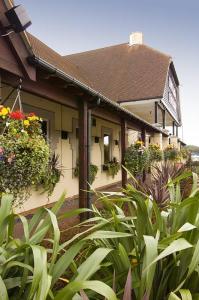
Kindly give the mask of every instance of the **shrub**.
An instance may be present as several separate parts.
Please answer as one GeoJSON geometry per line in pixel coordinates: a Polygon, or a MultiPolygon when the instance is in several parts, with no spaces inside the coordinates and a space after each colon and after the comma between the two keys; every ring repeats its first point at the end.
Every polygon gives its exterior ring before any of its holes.
{"type": "MultiPolygon", "coordinates": [[[[48,299],[57,300],[71,300],[74,296],[81,300],[80,294],[85,289],[92,291],[93,299],[100,299],[100,295],[110,300],[117,300],[114,292],[108,285],[98,280],[90,280],[101,265],[106,256],[112,251],[101,246],[92,253],[88,254],[89,241],[99,238],[99,236],[94,237],[88,234],[90,230],[87,230],[87,237],[84,239],[80,237],[85,233],[80,233],[64,243],[60,245],[60,232],[56,216],[65,200],[64,194],[51,210],[43,208],[36,212],[31,220],[27,219],[23,216],[12,213],[11,208],[13,200],[11,196],[7,195],[3,195],[0,208],[0,226],[1,230],[0,241],[1,254],[0,255],[1,262],[0,275],[0,297],[2,300],[15,299],[44,300],[48,299]],[[21,221],[24,232],[23,236],[19,239],[14,237],[14,229],[17,218],[21,221]],[[80,252],[87,251],[87,257],[80,263],[74,261],[80,252]],[[47,244],[45,240],[46,234],[49,238],[47,244]]],[[[86,211],[86,209],[74,210],[58,217],[62,220],[86,211]]],[[[121,233],[117,235],[121,237],[126,235],[121,233]]]]}
{"type": "Polygon", "coordinates": [[[181,181],[181,192],[183,198],[189,196],[192,183],[190,184],[191,177],[191,172],[187,169],[186,165],[182,165],[172,164],[167,161],[165,163],[164,161],[159,164],[153,167],[153,169],[149,177],[143,182],[141,179],[137,181],[132,181],[132,184],[137,190],[142,192],[147,195],[152,197],[156,202],[160,209],[164,209],[168,206],[170,199],[169,188],[168,184],[169,180],[176,180],[174,179],[186,172],[186,174],[190,174],[190,177],[187,178],[181,181]]]}
{"type": "Polygon", "coordinates": [[[138,141],[133,145],[132,145],[126,150],[125,159],[125,165],[130,172],[135,176],[141,175],[143,171],[147,168],[149,161],[149,157],[147,149],[144,147],[142,142],[138,141]]]}
{"type": "Polygon", "coordinates": [[[106,218],[94,207],[93,211],[95,223],[93,227],[93,237],[97,235],[98,229],[103,227],[103,234],[101,231],[101,237],[91,246],[93,251],[102,246],[108,249],[114,249],[105,259],[104,264],[105,268],[97,272],[95,277],[114,286],[118,298],[121,299],[124,293],[124,299],[147,300],[158,300],[185,299],[185,294],[190,299],[198,299],[199,291],[199,275],[198,271],[199,263],[199,233],[198,229],[199,207],[199,194],[196,188],[197,184],[197,178],[193,174],[193,189],[190,196],[182,201],[180,193],[180,179],[186,179],[188,175],[186,174],[176,178],[173,182],[169,181],[170,203],[168,208],[163,211],[159,209],[155,201],[149,196],[137,191],[132,186],[128,186],[123,197],[120,192],[117,197],[104,195],[101,200],[106,208],[106,218]],[[111,233],[113,238],[116,230],[131,235],[122,239],[110,239],[111,233]],[[128,204],[128,211],[124,208],[128,204]],[[128,282],[125,282],[128,274],[128,282]],[[128,293],[129,297],[125,298],[128,293]]]}

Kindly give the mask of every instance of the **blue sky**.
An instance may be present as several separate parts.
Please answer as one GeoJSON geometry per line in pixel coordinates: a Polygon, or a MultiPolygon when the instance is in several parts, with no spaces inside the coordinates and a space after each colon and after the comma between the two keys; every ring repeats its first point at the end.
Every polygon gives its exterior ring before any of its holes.
{"type": "Polygon", "coordinates": [[[55,1],[51,0],[16,0],[17,4],[21,3],[25,6],[30,16],[33,23],[29,31],[61,54],[66,54],[93,49],[115,44],[123,43],[128,41],[129,34],[134,31],[142,31],[144,35],[144,42],[149,45],[172,56],[181,85],[180,87],[182,112],[184,127],[184,139],[186,143],[199,145],[199,127],[198,123],[199,117],[199,102],[197,90],[199,83],[199,16],[199,0],[193,0],[99,0],[59,0],[55,1]]]}

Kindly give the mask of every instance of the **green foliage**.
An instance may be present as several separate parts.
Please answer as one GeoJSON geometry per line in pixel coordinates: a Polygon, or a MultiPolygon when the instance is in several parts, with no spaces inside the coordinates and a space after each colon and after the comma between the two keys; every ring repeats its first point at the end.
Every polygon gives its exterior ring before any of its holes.
{"type": "Polygon", "coordinates": [[[179,150],[175,147],[173,146],[175,145],[168,145],[170,146],[166,146],[168,147],[164,149],[164,158],[167,162],[167,160],[177,162],[175,161],[179,161],[181,157],[181,154],[179,150]]]}
{"type": "Polygon", "coordinates": [[[113,284],[118,298],[121,299],[150,300],[186,299],[192,299],[190,295],[192,295],[193,299],[198,299],[199,289],[199,275],[198,271],[199,265],[199,229],[198,225],[199,211],[199,194],[196,188],[197,177],[193,174],[193,189],[189,197],[182,201],[180,190],[180,181],[185,179],[191,175],[186,173],[176,178],[173,182],[169,181],[170,200],[167,209],[163,210],[159,208],[153,199],[129,185],[123,197],[120,193],[114,197],[105,195],[101,198],[106,209],[106,217],[95,207],[93,207],[94,217],[86,222],[96,221],[93,227],[93,232],[97,237],[98,228],[103,227],[103,234],[100,234],[90,250],[91,252],[103,246],[109,249],[113,249],[104,261],[104,268],[99,270],[95,275],[95,278],[99,278],[106,283],[113,284]],[[121,238],[111,238],[110,231],[128,234],[131,236],[121,238]],[[130,269],[131,271],[131,285],[126,279],[130,269]],[[130,298],[121,298],[128,294],[130,298]]]}
{"type": "Polygon", "coordinates": [[[144,170],[148,167],[149,163],[149,154],[146,148],[141,145],[143,144],[139,144],[137,143],[133,145],[132,145],[126,150],[125,157],[125,165],[127,168],[134,176],[141,175],[144,170]]]}
{"type": "Polygon", "coordinates": [[[154,162],[159,162],[163,160],[163,152],[160,148],[159,145],[155,144],[149,144],[148,150],[149,154],[149,160],[151,164],[154,162]]]}
{"type": "Polygon", "coordinates": [[[61,173],[55,166],[54,161],[54,156],[51,157],[51,152],[48,144],[42,136],[41,123],[41,119],[32,113],[26,115],[19,111],[10,112],[9,108],[6,108],[0,105],[0,121],[2,134],[0,136],[0,194],[5,193],[10,193],[14,195],[14,206],[21,205],[30,196],[32,188],[36,188],[43,185],[44,191],[47,191],[50,196],[56,184],[59,180],[61,173]]]}
{"type": "Polygon", "coordinates": [[[190,157],[190,151],[188,149],[184,148],[182,148],[180,152],[181,156],[184,160],[188,160],[190,157]]]}
{"type": "Polygon", "coordinates": [[[188,145],[184,148],[191,152],[199,152],[199,146],[193,145],[188,145]]]}
{"type": "Polygon", "coordinates": [[[113,177],[114,178],[116,176],[120,169],[120,165],[116,158],[113,158],[113,160],[107,163],[103,166],[103,169],[107,171],[108,175],[113,177]]]}
{"type": "Polygon", "coordinates": [[[52,194],[56,185],[59,181],[62,174],[62,171],[60,166],[59,165],[59,156],[54,153],[50,158],[49,160],[47,172],[44,175],[42,179],[40,184],[44,190],[44,192],[47,192],[49,196],[52,194]]]}
{"type": "Polygon", "coordinates": [[[142,178],[132,182],[132,185],[139,191],[149,196],[152,196],[153,199],[161,209],[166,208],[170,200],[169,195],[169,188],[168,184],[169,180],[174,179],[186,172],[190,176],[185,179],[181,181],[180,187],[183,200],[186,196],[191,185],[191,173],[185,164],[174,164],[167,161],[163,161],[155,166],[151,169],[150,177],[149,175],[147,179],[143,182],[142,178]]]}
{"type": "Polygon", "coordinates": [[[49,158],[50,154],[50,150],[48,145],[43,138],[39,135],[32,138],[25,132],[20,134],[20,136],[15,136],[8,134],[0,135],[0,147],[1,151],[0,158],[0,171],[1,175],[0,180],[0,192],[3,193],[7,192],[13,194],[15,198],[14,205],[18,205],[22,204],[24,200],[26,200],[30,193],[31,188],[40,184],[48,169],[49,158]]]}
{"type": "MultiPolygon", "coordinates": [[[[93,164],[90,164],[90,178],[89,183],[92,184],[95,180],[97,173],[99,169],[97,168],[99,167],[93,164]]],[[[79,177],[79,164],[77,164],[76,168],[74,170],[74,175],[75,177],[79,177]]]]}
{"type": "MultiPolygon", "coordinates": [[[[101,299],[100,295],[110,300],[117,300],[114,292],[108,285],[98,280],[90,280],[101,267],[101,265],[106,257],[113,250],[102,247],[98,247],[94,252],[90,254],[86,247],[91,243],[90,240],[95,238],[88,235],[86,239],[81,238],[82,233],[78,234],[64,244],[60,244],[60,232],[56,216],[65,200],[64,194],[51,210],[45,209],[39,209],[34,215],[31,220],[19,215],[15,215],[11,210],[13,200],[11,196],[3,195],[0,208],[0,226],[1,230],[0,241],[0,259],[1,263],[0,270],[0,299],[4,300],[8,299],[13,300],[21,299],[22,300],[44,300],[49,299],[60,300],[81,299],[79,293],[84,289],[92,291],[93,296],[88,299],[101,299]],[[19,239],[14,237],[14,229],[17,219],[20,220],[23,228],[23,236],[19,239]],[[86,250],[87,254],[82,264],[74,261],[75,257],[78,257],[80,251],[86,250]],[[45,241],[47,235],[49,239],[45,241]]],[[[75,211],[67,212],[67,217],[70,217],[86,211],[86,209],[80,209],[75,211]]],[[[66,218],[66,213],[64,216],[60,215],[60,219],[66,218]]]]}

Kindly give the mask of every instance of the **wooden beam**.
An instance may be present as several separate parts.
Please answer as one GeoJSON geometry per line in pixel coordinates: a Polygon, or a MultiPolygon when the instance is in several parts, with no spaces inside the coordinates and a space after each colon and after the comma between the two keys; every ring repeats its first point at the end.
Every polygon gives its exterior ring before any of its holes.
{"type": "Polygon", "coordinates": [[[158,123],[158,102],[155,102],[155,123],[158,123]]]}
{"type": "Polygon", "coordinates": [[[1,74],[1,70],[0,72],[0,104],[2,101],[2,85],[1,74]]]}
{"type": "Polygon", "coordinates": [[[162,111],[163,123],[163,129],[167,128],[166,127],[166,111],[164,110],[162,111]]]}
{"type": "MultiPolygon", "coordinates": [[[[141,139],[143,143],[144,146],[146,146],[146,129],[143,127],[141,130],[141,139]]],[[[146,170],[143,170],[143,175],[142,173],[143,179],[144,182],[146,179],[146,170]]]]}
{"type": "MultiPolygon", "coordinates": [[[[63,89],[58,88],[51,83],[51,85],[48,81],[42,80],[37,81],[37,82],[25,79],[23,79],[22,86],[22,90],[24,91],[43,98],[46,99],[51,100],[60,104],[66,105],[72,108],[78,108],[77,102],[76,95],[68,92],[63,89]]],[[[5,71],[2,71],[2,78],[4,83],[16,88],[18,86],[19,82],[19,77],[15,75],[5,71]]],[[[82,101],[82,97],[81,99],[78,101],[82,101]]]]}
{"type": "Polygon", "coordinates": [[[172,129],[172,133],[174,137],[175,135],[175,121],[173,121],[172,129]]]}
{"type": "Polygon", "coordinates": [[[141,139],[142,141],[144,146],[146,146],[146,130],[147,129],[143,128],[141,130],[141,139]]]}
{"type": "MultiPolygon", "coordinates": [[[[88,104],[87,102],[82,100],[83,101],[79,101],[79,207],[82,208],[87,208],[88,206],[87,184],[88,180],[88,104]]],[[[81,216],[83,220],[84,219],[86,218],[86,214],[82,214],[81,216]]]]}
{"type": "MultiPolygon", "coordinates": [[[[125,155],[128,144],[128,140],[127,127],[127,123],[125,119],[122,119],[121,122],[121,160],[123,167],[125,164],[125,155]]],[[[127,173],[122,167],[122,187],[125,188],[127,184],[127,173]]]]}

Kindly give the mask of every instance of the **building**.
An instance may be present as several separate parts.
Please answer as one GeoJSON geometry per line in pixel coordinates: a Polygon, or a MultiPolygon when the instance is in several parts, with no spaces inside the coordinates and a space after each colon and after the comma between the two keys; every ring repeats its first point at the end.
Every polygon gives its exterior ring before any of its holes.
{"type": "Polygon", "coordinates": [[[43,118],[45,134],[49,139],[52,149],[59,155],[64,174],[50,199],[35,192],[22,209],[27,212],[40,206],[49,205],[58,199],[62,192],[66,190],[68,198],[66,202],[71,203],[72,199],[77,199],[75,206],[88,207],[87,185],[88,177],[88,166],[90,162],[98,166],[99,170],[93,188],[105,189],[119,182],[125,185],[127,178],[127,173],[123,169],[113,178],[102,169],[106,160],[115,158],[123,164],[125,149],[139,137],[147,145],[153,142],[157,143],[163,148],[172,142],[178,147],[182,146],[178,136],[178,128],[181,124],[179,89],[179,84],[172,58],[143,44],[141,33],[135,33],[131,35],[128,43],[67,56],[62,56],[30,34],[24,31],[19,33],[13,32],[7,35],[7,30],[10,24],[5,14],[11,7],[10,1],[0,0],[0,34],[0,63],[1,93],[1,103],[11,105],[16,93],[16,89],[22,78],[21,91],[24,110],[29,113],[33,111],[43,118]],[[79,163],[79,178],[74,177],[74,171],[78,161],[79,163]],[[172,128],[171,136],[168,132],[172,128]]]}

